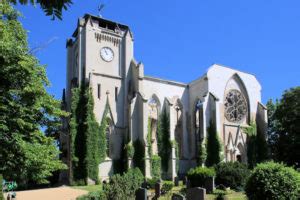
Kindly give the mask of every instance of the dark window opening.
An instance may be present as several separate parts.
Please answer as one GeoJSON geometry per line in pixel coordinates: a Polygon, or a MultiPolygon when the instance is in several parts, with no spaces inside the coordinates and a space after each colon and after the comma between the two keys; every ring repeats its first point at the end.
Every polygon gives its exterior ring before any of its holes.
{"type": "Polygon", "coordinates": [[[119,100],[118,99],[118,87],[115,87],[115,101],[119,100]]]}
{"type": "Polygon", "coordinates": [[[101,85],[99,83],[97,86],[97,94],[99,100],[101,97],[101,85]]]}

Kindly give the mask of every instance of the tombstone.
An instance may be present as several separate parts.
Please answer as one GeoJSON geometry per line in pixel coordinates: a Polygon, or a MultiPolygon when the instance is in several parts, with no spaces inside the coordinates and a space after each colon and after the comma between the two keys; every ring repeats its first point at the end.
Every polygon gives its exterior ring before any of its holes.
{"type": "Polygon", "coordinates": [[[174,185],[177,186],[179,186],[179,177],[175,177],[174,181],[174,185]]]}
{"type": "Polygon", "coordinates": [[[215,184],[214,177],[208,177],[210,178],[206,178],[205,181],[204,185],[207,192],[207,193],[211,194],[209,193],[213,193],[213,191],[215,188],[215,184]]]}
{"type": "Polygon", "coordinates": [[[179,194],[173,194],[172,196],[172,200],[185,200],[185,197],[183,195],[179,194]]]}
{"type": "Polygon", "coordinates": [[[155,196],[156,198],[160,197],[161,191],[161,183],[159,182],[158,181],[155,185],[155,196]]]}
{"type": "Polygon", "coordinates": [[[139,188],[136,192],[136,198],[134,199],[139,200],[147,200],[147,189],[143,188],[139,188]]]}
{"type": "Polygon", "coordinates": [[[186,196],[187,200],[205,200],[206,193],[206,189],[198,187],[193,187],[195,188],[191,188],[187,190],[187,194],[186,196]]]}

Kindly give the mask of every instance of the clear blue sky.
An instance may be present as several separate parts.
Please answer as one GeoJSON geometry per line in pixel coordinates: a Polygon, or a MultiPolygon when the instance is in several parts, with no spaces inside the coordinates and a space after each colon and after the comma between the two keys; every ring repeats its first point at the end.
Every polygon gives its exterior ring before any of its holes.
{"type": "MultiPolygon", "coordinates": [[[[145,74],[187,83],[201,76],[211,64],[216,63],[222,64],[236,69],[254,74],[262,85],[262,100],[265,104],[269,98],[279,98],[284,90],[291,87],[300,86],[300,0],[283,1],[267,0],[263,1],[259,0],[244,1],[238,0],[195,0],[191,1],[165,0],[102,0],[106,5],[102,17],[129,25],[134,34],[135,42],[135,56],[138,61],[142,61],[145,66],[145,74]]],[[[47,90],[56,97],[61,98],[62,90],[65,86],[66,66],[66,51],[65,44],[66,38],[70,37],[76,27],[77,19],[86,13],[97,14],[97,7],[100,1],[90,0],[74,0],[74,4],[63,15],[63,21],[51,21],[38,7],[28,6],[16,6],[26,16],[22,21],[23,25],[29,32],[29,41],[31,48],[44,43],[54,38],[47,48],[37,53],[41,63],[47,65],[47,74],[53,86],[47,90]]]]}

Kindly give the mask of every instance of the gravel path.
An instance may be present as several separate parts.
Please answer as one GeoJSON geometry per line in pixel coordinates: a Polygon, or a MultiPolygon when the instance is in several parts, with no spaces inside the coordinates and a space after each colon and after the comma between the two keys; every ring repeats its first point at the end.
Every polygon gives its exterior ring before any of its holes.
{"type": "Polygon", "coordinates": [[[88,193],[87,191],[78,189],[74,189],[66,186],[62,186],[62,187],[53,188],[43,189],[33,190],[21,191],[17,192],[17,200],[75,200],[76,198],[77,197],[88,193]]]}

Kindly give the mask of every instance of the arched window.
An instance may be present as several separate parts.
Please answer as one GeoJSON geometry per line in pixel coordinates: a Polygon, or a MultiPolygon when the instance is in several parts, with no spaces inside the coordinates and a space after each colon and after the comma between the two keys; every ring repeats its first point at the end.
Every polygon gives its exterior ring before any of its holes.
{"type": "Polygon", "coordinates": [[[204,137],[203,132],[203,104],[201,100],[197,100],[195,106],[195,111],[194,115],[195,121],[195,131],[196,137],[198,142],[200,142],[202,141],[204,137]]]}
{"type": "Polygon", "coordinates": [[[107,157],[110,157],[111,159],[111,136],[113,131],[113,127],[111,119],[108,117],[106,117],[106,130],[105,128],[106,134],[106,153],[107,157]]]}
{"type": "Polygon", "coordinates": [[[183,155],[183,121],[183,107],[181,102],[180,99],[177,99],[175,104],[174,106],[176,113],[176,118],[175,135],[175,139],[178,145],[179,158],[181,158],[183,155]]]}
{"type": "Polygon", "coordinates": [[[156,95],[152,95],[148,102],[149,115],[148,117],[149,123],[148,128],[150,128],[150,130],[148,130],[148,134],[151,134],[151,142],[152,154],[154,154],[154,155],[158,153],[157,138],[157,133],[158,121],[159,115],[160,103],[156,95]]]}

